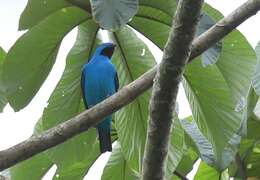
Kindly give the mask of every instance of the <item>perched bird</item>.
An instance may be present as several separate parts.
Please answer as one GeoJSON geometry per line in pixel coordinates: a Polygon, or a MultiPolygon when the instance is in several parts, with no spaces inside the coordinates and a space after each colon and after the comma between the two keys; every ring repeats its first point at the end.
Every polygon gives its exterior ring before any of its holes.
{"type": "MultiPolygon", "coordinates": [[[[94,54],[87,64],[85,64],[82,71],[81,80],[81,85],[84,103],[86,108],[90,108],[95,105],[99,103],[116,92],[117,92],[119,85],[116,69],[110,61],[114,51],[115,45],[111,43],[104,43],[98,46],[94,54]]],[[[100,149],[101,153],[108,151],[112,151],[111,134],[110,136],[111,128],[112,117],[113,116],[109,115],[100,123],[96,126],[98,133],[100,144],[100,149]]]]}

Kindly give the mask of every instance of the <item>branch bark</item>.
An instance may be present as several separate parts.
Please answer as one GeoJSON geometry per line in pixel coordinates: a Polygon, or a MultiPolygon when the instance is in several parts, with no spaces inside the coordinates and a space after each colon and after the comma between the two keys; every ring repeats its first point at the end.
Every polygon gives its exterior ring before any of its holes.
{"type": "Polygon", "coordinates": [[[192,42],[195,36],[196,28],[200,17],[203,0],[180,0],[178,4],[171,31],[164,49],[163,58],[158,68],[154,81],[152,95],[150,102],[150,119],[147,134],[142,170],[142,180],[160,180],[164,179],[165,173],[165,162],[168,152],[169,139],[172,123],[172,115],[175,108],[176,101],[179,85],[181,81],[185,66],[188,61],[191,51],[192,42]]]}
{"type": "MultiPolygon", "coordinates": [[[[156,73],[157,65],[136,80],[120,90],[119,92],[109,98],[92,108],[61,124],[46,131],[40,135],[34,136],[6,150],[0,151],[0,171],[10,167],[37,154],[57,145],[97,124],[106,116],[114,112],[133,101],[137,97],[152,86],[154,77],[156,73]]],[[[231,27],[235,28],[245,20],[255,14],[260,8],[260,0],[249,0],[235,11],[219,22],[217,23],[226,22],[224,26],[214,26],[201,36],[194,40],[192,48],[192,52],[190,57],[190,61],[207,49],[220,40],[227,34],[232,31],[231,27]]]]}

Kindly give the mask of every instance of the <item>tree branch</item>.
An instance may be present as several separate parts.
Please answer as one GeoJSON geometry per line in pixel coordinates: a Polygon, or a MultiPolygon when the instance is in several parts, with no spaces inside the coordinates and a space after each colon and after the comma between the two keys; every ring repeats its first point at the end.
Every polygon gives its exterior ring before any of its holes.
{"type": "Polygon", "coordinates": [[[200,18],[203,0],[181,0],[178,4],[171,31],[164,49],[163,57],[156,74],[153,86],[152,96],[150,102],[150,119],[147,133],[147,137],[144,154],[142,170],[142,180],[163,180],[165,175],[165,162],[168,152],[169,139],[172,123],[172,115],[175,108],[176,100],[180,82],[181,82],[185,66],[188,61],[191,51],[192,42],[195,36],[196,28],[200,18]]]}
{"type": "MultiPolygon", "coordinates": [[[[157,65],[136,80],[123,88],[117,93],[89,110],[87,110],[73,118],[46,131],[40,135],[34,136],[6,150],[0,151],[0,171],[10,167],[37,154],[57,145],[97,124],[106,116],[116,111],[122,107],[128,104],[141,94],[152,86],[157,67],[157,65]]],[[[228,29],[222,26],[215,26],[205,33],[206,35],[203,34],[194,41],[190,58],[190,60],[199,55],[208,48],[224,37],[229,32],[233,30],[230,28],[228,29]]],[[[260,0],[250,0],[234,11],[238,13],[233,13],[219,22],[227,22],[226,26],[234,28],[240,24],[245,20],[256,13],[260,8],[260,0]]]]}

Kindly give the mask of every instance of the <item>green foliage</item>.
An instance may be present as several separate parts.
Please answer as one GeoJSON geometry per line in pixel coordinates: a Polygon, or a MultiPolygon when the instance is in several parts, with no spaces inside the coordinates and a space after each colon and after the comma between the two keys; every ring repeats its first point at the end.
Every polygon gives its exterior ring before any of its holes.
{"type": "Polygon", "coordinates": [[[11,168],[10,172],[12,180],[24,180],[29,178],[31,180],[38,180],[42,178],[46,172],[50,169],[53,164],[48,157],[47,153],[44,152],[35,156],[28,160],[22,162],[18,164],[11,168]]]}
{"type": "Polygon", "coordinates": [[[137,174],[128,166],[127,162],[124,157],[119,143],[117,143],[115,147],[114,146],[113,151],[107,164],[103,172],[102,179],[103,180],[119,179],[122,180],[137,180],[139,179],[137,174]]]}
{"type": "Polygon", "coordinates": [[[205,137],[198,128],[195,122],[195,121],[190,122],[186,120],[182,120],[181,123],[183,127],[186,132],[190,137],[197,147],[193,149],[200,155],[200,156],[203,161],[221,171],[228,167],[230,163],[234,161],[234,157],[237,151],[238,151],[238,147],[240,142],[240,137],[235,135],[232,139],[221,153],[217,156],[214,154],[212,145],[205,137]]]}
{"type": "Polygon", "coordinates": [[[219,173],[213,168],[207,165],[206,163],[202,162],[200,164],[197,172],[194,179],[197,180],[209,180],[207,179],[215,180],[219,180],[219,173]]]}
{"type": "MultiPolygon", "coordinates": [[[[218,43],[211,47],[206,51],[203,53],[201,59],[202,59],[202,63],[203,67],[205,67],[209,65],[215,64],[219,58],[219,56],[221,52],[222,47],[222,43],[220,42],[218,42],[218,43]]],[[[215,21],[209,16],[205,13],[203,14],[202,14],[200,22],[198,26],[197,32],[197,36],[201,35],[203,33],[215,24],[215,21]]]]}
{"type": "Polygon", "coordinates": [[[258,62],[255,73],[252,84],[253,87],[258,96],[260,95],[260,42],[259,42],[255,49],[258,60],[258,62]]]}
{"type": "MultiPolygon", "coordinates": [[[[120,142],[122,151],[131,168],[132,168],[136,171],[140,171],[145,142],[146,134],[146,130],[148,115],[148,105],[150,97],[150,92],[146,92],[134,101],[127,106],[123,108],[116,113],[115,120],[115,127],[117,131],[118,141],[120,142]]],[[[120,88],[128,84],[136,79],[155,65],[155,61],[151,53],[145,44],[136,35],[130,28],[126,27],[109,35],[112,36],[111,37],[117,45],[117,47],[113,57],[113,62],[116,66],[120,84],[120,88]]]]}
{"type": "MultiPolygon", "coordinates": [[[[40,133],[74,116],[84,110],[80,89],[80,77],[82,67],[91,56],[96,45],[100,43],[98,37],[99,25],[95,23],[94,19],[103,27],[110,29],[122,28],[109,33],[109,38],[116,43],[117,47],[112,60],[118,71],[120,88],[132,82],[155,65],[155,60],[146,44],[137,35],[134,30],[139,32],[162,50],[168,37],[173,15],[176,8],[176,1],[168,0],[139,0],[139,6],[136,0],[127,5],[128,0],[120,1],[94,1],[101,4],[97,6],[93,1],[77,0],[29,0],[27,5],[21,16],[19,29],[29,29],[22,37],[18,39],[5,58],[5,54],[0,48],[0,111],[7,102],[6,97],[11,106],[17,111],[25,107],[35,95],[48,75],[55,61],[60,44],[63,39],[74,27],[78,27],[78,34],[75,44],[67,56],[65,70],[59,82],[48,101],[48,105],[44,110],[42,117],[35,127],[35,133],[40,133]],[[93,18],[90,13],[90,2],[92,2],[93,18]],[[4,83],[1,82],[2,65],[4,83]],[[128,22],[127,27],[122,25],[128,22]]],[[[213,46],[190,64],[186,68],[183,78],[183,85],[192,110],[192,121],[179,121],[176,116],[174,122],[166,167],[166,179],[172,179],[175,170],[185,175],[191,170],[194,163],[199,157],[203,160],[196,175],[195,179],[212,179],[227,178],[227,171],[219,172],[226,168],[233,169],[233,175],[237,177],[237,168],[234,162],[234,156],[238,151],[246,165],[246,170],[249,176],[259,176],[259,137],[258,132],[260,127],[257,112],[260,108],[256,105],[259,93],[259,62],[255,73],[256,61],[255,52],[241,33],[235,30],[220,42],[213,46]],[[248,125],[248,136],[244,135],[248,125]],[[240,149],[238,146],[241,140],[240,149]]],[[[117,143],[103,173],[102,179],[138,179],[141,171],[143,154],[146,136],[150,90],[140,96],[131,103],[115,113],[113,122],[117,143]]],[[[12,179],[40,179],[49,168],[54,164],[58,166],[54,179],[82,179],[99,156],[98,143],[95,130],[91,129],[63,143],[11,168],[12,179]]],[[[209,5],[205,5],[204,10],[197,33],[198,35],[204,32],[223,16],[209,5]]],[[[259,44],[256,50],[259,55],[259,44]]]]}
{"type": "Polygon", "coordinates": [[[6,55],[6,53],[0,46],[0,112],[2,112],[4,107],[7,103],[7,100],[5,96],[5,89],[3,83],[2,77],[3,65],[6,55]]]}
{"type": "Polygon", "coordinates": [[[138,0],[123,0],[117,1],[119,0],[108,0],[110,1],[104,0],[90,0],[92,11],[93,18],[99,23],[101,27],[105,29],[114,30],[119,28],[126,24],[136,13],[138,8],[138,0]]]}
{"type": "Polygon", "coordinates": [[[34,96],[48,75],[56,59],[56,56],[61,42],[64,37],[71,29],[90,17],[83,11],[73,7],[69,8],[63,9],[56,12],[49,16],[36,26],[32,28],[16,41],[14,45],[8,53],[6,59],[4,66],[3,73],[4,82],[7,89],[7,97],[10,104],[17,112],[28,104],[34,96]]]}

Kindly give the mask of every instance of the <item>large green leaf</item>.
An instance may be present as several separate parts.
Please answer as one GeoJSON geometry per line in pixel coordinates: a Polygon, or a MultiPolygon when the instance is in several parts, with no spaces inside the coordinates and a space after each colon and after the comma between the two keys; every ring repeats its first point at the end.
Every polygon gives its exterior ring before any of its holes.
{"type": "Polygon", "coordinates": [[[65,35],[74,27],[90,17],[85,12],[76,8],[71,7],[69,8],[63,9],[53,14],[36,26],[31,29],[20,38],[16,42],[7,55],[4,65],[3,76],[5,84],[7,88],[7,97],[11,106],[17,111],[26,106],[31,100],[38,90],[49,73],[55,61],[58,49],[61,42],[65,35]]]}
{"type": "Polygon", "coordinates": [[[191,149],[193,148],[188,148],[187,145],[184,149],[183,156],[176,169],[177,172],[185,176],[186,175],[192,170],[195,163],[198,158],[198,156],[196,152],[191,149]]]}
{"type": "Polygon", "coordinates": [[[232,138],[228,143],[228,144],[224,149],[221,154],[215,156],[212,145],[205,137],[198,128],[195,122],[194,121],[190,122],[185,119],[181,121],[182,126],[186,132],[194,142],[197,148],[198,154],[200,154],[201,159],[207,163],[208,164],[220,170],[222,170],[228,167],[231,162],[234,161],[235,154],[236,154],[238,150],[241,137],[237,135],[232,138]]]}
{"type": "MultiPolygon", "coordinates": [[[[146,135],[146,130],[148,115],[148,105],[150,96],[150,92],[146,92],[140,96],[134,101],[127,106],[123,108],[116,113],[115,120],[115,125],[118,135],[118,140],[121,145],[122,151],[130,167],[134,169],[135,171],[140,172],[143,154],[146,135]]],[[[119,78],[120,86],[121,87],[128,84],[136,79],[144,73],[155,65],[155,61],[149,50],[145,44],[136,35],[129,27],[125,27],[110,35],[117,45],[117,47],[113,57],[113,62],[116,66],[119,78]]]]}
{"type": "Polygon", "coordinates": [[[166,174],[166,179],[171,179],[173,175],[173,174],[180,162],[183,156],[184,150],[184,132],[182,127],[178,118],[175,118],[173,125],[173,127],[170,138],[170,142],[169,146],[167,159],[166,174]]]}
{"type": "Polygon", "coordinates": [[[202,67],[199,61],[195,60],[193,63],[188,65],[185,72],[183,84],[192,110],[194,120],[195,120],[199,128],[212,145],[214,154],[214,158],[219,162],[216,164],[222,164],[221,161],[222,161],[221,156],[222,152],[234,135],[238,130],[240,126],[242,117],[242,113],[234,111],[235,106],[235,102],[232,98],[230,90],[227,85],[222,75],[218,69],[215,65],[209,66],[206,68],[202,67]]]}
{"type": "Polygon", "coordinates": [[[40,154],[33,157],[14,166],[10,169],[10,173],[11,177],[12,180],[23,180],[28,179],[33,180],[37,180],[41,179],[50,168],[53,164],[51,160],[48,157],[47,153],[45,151],[44,153],[40,153],[40,154]]]}
{"type": "MultiPolygon", "coordinates": [[[[171,27],[172,19],[172,13],[173,15],[177,5],[175,1],[164,0],[159,2],[153,0],[149,1],[145,0],[140,0],[140,6],[139,10],[137,14],[129,24],[135,29],[141,33],[149,39],[154,43],[160,48],[163,49],[167,39],[171,27]]],[[[221,43],[217,43],[217,44],[208,49],[207,51],[202,54],[202,62],[203,66],[205,66],[216,63],[220,54],[221,50],[221,43]]],[[[199,35],[204,32],[208,29],[215,24],[215,21],[205,13],[203,13],[200,22],[198,26],[197,35],[199,35]]]]}
{"type": "Polygon", "coordinates": [[[123,154],[119,143],[117,143],[115,147],[114,146],[113,151],[105,168],[102,175],[102,180],[111,180],[115,179],[122,180],[135,180],[139,179],[138,176],[138,174],[135,174],[134,171],[131,170],[126,161],[123,154]]]}
{"type": "Polygon", "coordinates": [[[220,176],[219,172],[215,170],[215,169],[207,165],[206,163],[202,162],[201,162],[198,169],[196,174],[194,178],[194,180],[220,180],[219,176],[220,176]]]}
{"type": "Polygon", "coordinates": [[[19,28],[19,30],[23,30],[29,28],[30,28],[35,25],[48,16],[52,13],[66,7],[70,5],[69,3],[68,3],[64,0],[28,0],[27,4],[25,8],[20,17],[19,28]]]}
{"type": "Polygon", "coordinates": [[[166,0],[159,1],[155,0],[151,0],[149,1],[145,0],[141,0],[140,3],[139,11],[133,19],[129,24],[132,27],[141,33],[155,44],[162,49],[163,49],[168,37],[172,22],[172,15],[173,15],[177,5],[176,1],[166,0]]]}
{"type": "Polygon", "coordinates": [[[260,165],[260,143],[258,140],[258,143],[255,143],[253,148],[252,149],[251,153],[244,159],[244,163],[246,164],[246,172],[249,177],[251,176],[252,177],[256,177],[260,178],[260,171],[259,173],[260,165]]]}
{"type": "Polygon", "coordinates": [[[257,56],[258,62],[256,68],[256,69],[253,80],[252,81],[252,85],[254,89],[258,96],[260,96],[260,42],[259,42],[256,47],[255,50],[257,56]]]}
{"type": "Polygon", "coordinates": [[[25,8],[20,17],[19,26],[19,30],[24,30],[32,27],[40,22],[55,12],[67,7],[75,5],[79,5],[83,8],[86,9],[88,8],[84,8],[89,6],[89,1],[87,0],[28,0],[27,4],[25,8]]]}
{"type": "MultiPolygon", "coordinates": [[[[29,159],[22,162],[10,168],[10,175],[12,180],[22,180],[26,179],[37,180],[41,179],[50,168],[53,164],[53,163],[50,158],[49,160],[48,153],[48,151],[46,151],[34,156],[29,159]]],[[[42,123],[41,118],[37,123],[34,130],[34,134],[36,135],[42,132],[42,123]]]]}
{"type": "Polygon", "coordinates": [[[260,121],[259,117],[255,116],[257,115],[252,115],[248,120],[248,124],[247,122],[248,128],[248,132],[246,138],[247,139],[251,139],[255,141],[259,141],[260,140],[260,136],[259,132],[260,128],[260,121]]]}
{"type": "MultiPolygon", "coordinates": [[[[188,82],[190,90],[186,90],[190,97],[193,96],[193,99],[190,99],[190,103],[193,109],[193,115],[201,130],[206,137],[213,145],[215,154],[220,154],[234,134],[238,132],[242,122],[242,113],[240,112],[245,105],[245,101],[250,84],[250,80],[253,74],[255,63],[255,55],[246,39],[237,31],[235,31],[224,39],[221,53],[217,64],[203,69],[199,63],[195,62],[191,65],[189,65],[185,73],[186,82],[188,82]],[[236,105],[240,102],[240,108],[236,108],[236,105]],[[241,69],[241,64],[244,68],[241,69]],[[235,108],[238,112],[235,112],[235,108]]],[[[169,13],[164,10],[163,11],[151,8],[147,5],[143,7],[146,13],[144,17],[140,9],[135,18],[130,23],[131,26],[140,32],[162,49],[167,39],[170,27],[169,13]]],[[[209,6],[205,6],[204,11],[217,22],[222,16],[215,10],[209,6]]],[[[150,6],[154,5],[154,1],[150,1],[150,6]]],[[[169,7],[176,2],[172,1],[172,3],[169,3],[169,7]]]]}
{"type": "MultiPolygon", "coordinates": [[[[80,85],[80,79],[82,67],[90,57],[96,44],[96,36],[98,31],[98,27],[91,18],[90,20],[79,26],[78,36],[75,44],[68,55],[65,70],[61,79],[51,96],[47,107],[43,113],[42,120],[43,128],[47,129],[56,125],[78,114],[84,109],[82,101],[80,85]]],[[[96,136],[95,128],[90,130],[77,136],[54,148],[50,150],[48,154],[55,164],[57,164],[58,168],[54,179],[82,179],[89,168],[99,155],[99,145],[96,136]]]]}
{"type": "Polygon", "coordinates": [[[214,169],[206,164],[207,163],[201,162],[198,169],[196,174],[194,178],[194,180],[229,180],[229,178],[228,171],[226,170],[221,173],[218,172],[214,169]]]}
{"type": "MultiPolygon", "coordinates": [[[[201,58],[202,60],[202,65],[205,67],[209,65],[215,64],[217,61],[219,57],[221,51],[222,45],[221,41],[220,43],[219,41],[218,43],[209,48],[208,50],[203,53],[201,58]]],[[[215,21],[209,16],[205,13],[204,12],[201,16],[201,17],[197,30],[197,35],[200,35],[210,28],[215,24],[215,21]]]]}
{"type": "MultiPolygon", "coordinates": [[[[245,102],[251,83],[252,78],[254,73],[257,61],[256,60],[256,56],[254,50],[244,36],[237,30],[233,30],[230,34],[226,36],[222,42],[222,49],[221,54],[217,63],[217,67],[222,74],[232,92],[232,95],[238,105],[241,101],[243,105],[241,108],[237,108],[237,110],[241,110],[245,106],[245,102]]],[[[219,20],[224,17],[215,9],[207,5],[206,4],[204,11],[212,18],[216,21],[220,21],[219,20]]]]}
{"type": "Polygon", "coordinates": [[[92,11],[93,17],[100,25],[103,28],[112,30],[121,27],[127,23],[136,13],[138,9],[138,0],[119,0],[121,1],[115,0],[90,0],[92,11]]]}
{"type": "Polygon", "coordinates": [[[7,104],[7,100],[5,96],[5,89],[4,85],[2,81],[2,73],[3,63],[6,56],[6,54],[4,50],[0,47],[0,112],[2,112],[4,107],[7,104]]]}

